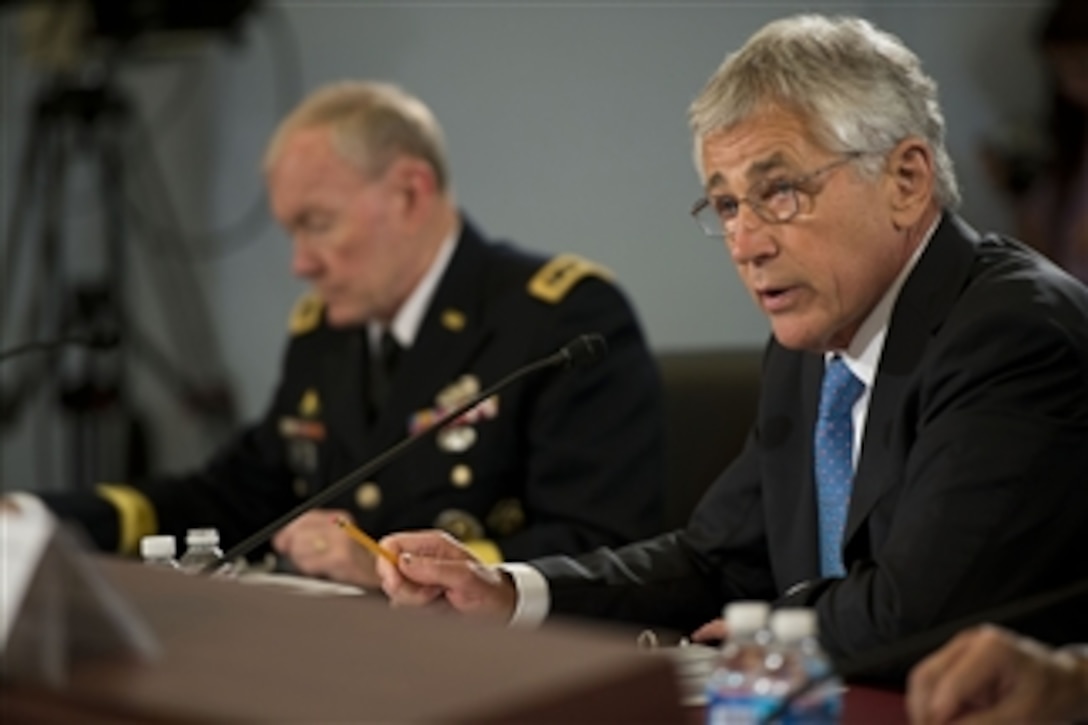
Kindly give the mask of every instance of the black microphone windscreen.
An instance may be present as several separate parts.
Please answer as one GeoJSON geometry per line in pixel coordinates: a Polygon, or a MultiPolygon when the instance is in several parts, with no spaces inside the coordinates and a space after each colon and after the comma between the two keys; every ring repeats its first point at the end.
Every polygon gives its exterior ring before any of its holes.
{"type": "Polygon", "coordinates": [[[595,364],[607,353],[608,347],[605,339],[600,333],[589,333],[580,335],[572,340],[561,349],[567,367],[581,367],[595,364]]]}

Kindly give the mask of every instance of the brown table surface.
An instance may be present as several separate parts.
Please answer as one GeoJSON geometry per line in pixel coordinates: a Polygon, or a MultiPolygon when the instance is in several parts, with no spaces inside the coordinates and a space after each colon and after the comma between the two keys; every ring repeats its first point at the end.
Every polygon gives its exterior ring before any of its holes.
{"type": "MultiPolygon", "coordinates": [[[[563,625],[535,632],[517,631],[465,618],[391,609],[378,597],[311,597],[271,588],[179,574],[110,558],[91,557],[92,564],[135,606],[159,638],[165,655],[151,664],[120,656],[84,660],[74,664],[68,686],[59,692],[28,685],[4,684],[0,716],[5,724],[23,721],[137,722],[200,722],[234,720],[291,722],[461,720],[537,722],[628,719],[659,722],[703,722],[704,707],[679,708],[679,691],[668,659],[636,651],[630,634],[563,625]]],[[[851,686],[845,697],[843,723],[906,723],[901,693],[851,686]]]]}
{"type": "Polygon", "coordinates": [[[863,725],[871,723],[879,723],[883,725],[894,725],[908,722],[903,693],[867,687],[849,686],[844,701],[843,725],[863,725]]]}
{"type": "Polygon", "coordinates": [[[380,597],[315,597],[227,580],[191,576],[114,559],[91,557],[91,562],[142,615],[161,643],[163,655],[152,663],[121,655],[82,658],[72,666],[68,684],[58,691],[28,684],[5,683],[0,698],[0,719],[6,725],[16,722],[361,722],[448,721],[534,722],[623,720],[682,721],[679,693],[669,660],[637,651],[630,636],[588,627],[560,626],[534,631],[515,630],[469,618],[390,608],[380,597]]]}

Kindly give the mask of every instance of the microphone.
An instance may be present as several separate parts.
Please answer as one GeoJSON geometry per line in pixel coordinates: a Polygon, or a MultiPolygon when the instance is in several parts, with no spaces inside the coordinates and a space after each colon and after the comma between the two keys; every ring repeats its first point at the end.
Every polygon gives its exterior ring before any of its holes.
{"type": "Polygon", "coordinates": [[[37,351],[48,351],[69,345],[75,345],[97,350],[106,350],[111,349],[119,344],[120,338],[116,331],[105,330],[84,334],[71,335],[51,340],[30,342],[0,351],[0,361],[37,351]]]}
{"type": "Polygon", "coordinates": [[[607,351],[607,343],[600,333],[586,333],[576,337],[554,353],[518,368],[471,398],[466,402],[443,415],[429,427],[403,439],[255,532],[226,551],[219,560],[211,562],[200,569],[201,574],[214,571],[224,562],[230,562],[249,553],[258,546],[266,542],[275,532],[300,515],[332,500],[384,468],[422,440],[430,437],[442,428],[511,384],[538,371],[551,368],[567,369],[595,364],[607,351]]]}
{"type": "Polygon", "coordinates": [[[555,364],[562,364],[566,367],[582,367],[594,364],[607,353],[607,344],[603,336],[598,333],[583,334],[575,338],[553,355],[562,359],[555,364]]]}
{"type": "Polygon", "coordinates": [[[774,710],[766,715],[760,722],[770,723],[782,718],[793,703],[812,690],[837,677],[847,680],[854,679],[915,660],[938,648],[961,630],[985,623],[1003,624],[1033,615],[1040,615],[1051,609],[1071,604],[1083,597],[1088,599],[1088,577],[1062,587],[1000,605],[903,638],[887,646],[845,659],[833,670],[805,681],[788,693],[774,710]]]}

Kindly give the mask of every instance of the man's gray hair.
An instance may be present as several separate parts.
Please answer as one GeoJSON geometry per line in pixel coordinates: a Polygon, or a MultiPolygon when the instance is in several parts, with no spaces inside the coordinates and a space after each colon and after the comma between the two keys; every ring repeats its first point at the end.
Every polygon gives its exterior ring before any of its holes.
{"type": "MultiPolygon", "coordinates": [[[[706,135],[729,129],[771,107],[799,113],[809,124],[817,142],[836,152],[860,151],[886,153],[909,135],[926,139],[936,160],[936,198],[945,208],[954,209],[961,201],[952,163],[945,146],[945,124],[937,98],[937,83],[922,70],[919,58],[898,39],[860,18],[831,18],[815,15],[799,15],[772,22],[753,35],[743,47],[728,56],[690,106],[689,119],[694,136],[696,168],[705,180],[700,151],[706,135]]],[[[879,172],[881,160],[868,156],[859,161],[866,173],[874,176],[879,172]]]]}
{"type": "Polygon", "coordinates": [[[446,190],[448,183],[448,165],[443,131],[431,111],[423,102],[393,84],[368,81],[342,81],[322,87],[303,100],[280,124],[267,147],[263,163],[266,172],[279,156],[285,139],[293,132],[300,129],[329,127],[336,150],[371,178],[381,176],[397,156],[405,155],[425,160],[433,168],[439,189],[446,190]]]}

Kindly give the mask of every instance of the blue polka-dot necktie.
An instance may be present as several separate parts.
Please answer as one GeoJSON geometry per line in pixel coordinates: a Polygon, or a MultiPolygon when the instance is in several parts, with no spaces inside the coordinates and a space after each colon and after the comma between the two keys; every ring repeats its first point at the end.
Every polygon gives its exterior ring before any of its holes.
{"type": "Polygon", "coordinates": [[[814,439],[816,488],[819,519],[821,572],[824,577],[841,576],[845,573],[841,555],[842,540],[851,492],[853,473],[852,451],[854,438],[852,416],[853,406],[865,389],[864,384],[853,375],[842,359],[836,356],[828,362],[824,377],[814,439]]]}

